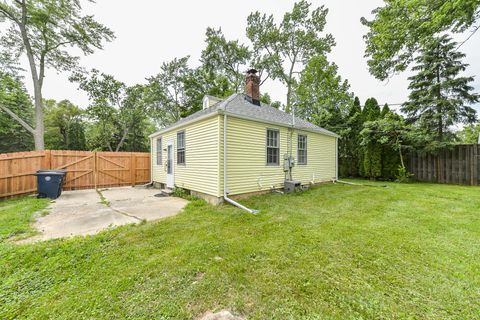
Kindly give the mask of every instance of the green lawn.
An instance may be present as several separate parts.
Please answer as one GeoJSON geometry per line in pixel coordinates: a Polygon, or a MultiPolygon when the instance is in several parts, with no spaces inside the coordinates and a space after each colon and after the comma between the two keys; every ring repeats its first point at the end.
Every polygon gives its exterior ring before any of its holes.
{"type": "Polygon", "coordinates": [[[209,310],[227,309],[249,319],[480,319],[480,188],[424,184],[390,184],[386,188],[343,185],[324,185],[300,194],[288,195],[273,194],[251,198],[242,202],[262,212],[255,217],[231,206],[213,207],[195,200],[179,215],[159,222],[118,228],[91,237],[52,241],[30,245],[16,245],[6,237],[29,231],[26,226],[33,211],[41,210],[46,204],[33,198],[0,202],[0,318],[100,319],[104,318],[185,319],[195,318],[209,310]]]}

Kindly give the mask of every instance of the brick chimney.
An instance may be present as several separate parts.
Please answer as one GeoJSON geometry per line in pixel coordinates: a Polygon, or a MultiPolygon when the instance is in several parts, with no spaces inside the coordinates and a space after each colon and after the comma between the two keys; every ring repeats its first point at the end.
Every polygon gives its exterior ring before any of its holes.
{"type": "Polygon", "coordinates": [[[251,69],[247,71],[246,77],[245,92],[247,96],[247,99],[253,104],[260,106],[260,92],[259,88],[260,84],[260,79],[258,75],[257,74],[257,70],[253,69],[251,69]]]}

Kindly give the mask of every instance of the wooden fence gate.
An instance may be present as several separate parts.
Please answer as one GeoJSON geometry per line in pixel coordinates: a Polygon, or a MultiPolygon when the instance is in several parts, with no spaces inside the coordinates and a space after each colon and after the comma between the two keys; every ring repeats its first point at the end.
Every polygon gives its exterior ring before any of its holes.
{"type": "Polygon", "coordinates": [[[442,150],[435,154],[418,154],[412,153],[408,158],[408,170],[413,174],[415,179],[419,181],[442,183],[470,185],[480,185],[480,145],[457,145],[450,149],[442,150]]]}
{"type": "Polygon", "coordinates": [[[124,152],[100,152],[57,150],[48,150],[44,151],[37,151],[0,154],[0,198],[36,192],[36,179],[32,174],[41,169],[59,169],[67,171],[66,180],[64,186],[64,190],[73,190],[103,187],[126,186],[148,183],[150,179],[150,153],[124,152]]]}

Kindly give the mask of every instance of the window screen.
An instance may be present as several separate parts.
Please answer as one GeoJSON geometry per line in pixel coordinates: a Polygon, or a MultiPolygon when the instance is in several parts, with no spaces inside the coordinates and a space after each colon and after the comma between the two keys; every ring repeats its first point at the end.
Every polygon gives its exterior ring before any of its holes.
{"type": "Polygon", "coordinates": [[[307,164],[307,136],[305,135],[298,135],[297,147],[298,151],[297,154],[298,164],[307,164]]]}
{"type": "Polygon", "coordinates": [[[185,164],[185,150],[186,152],[185,143],[185,131],[182,131],[177,133],[177,164],[185,164]]]}
{"type": "Polygon", "coordinates": [[[267,165],[279,165],[279,152],[280,154],[279,145],[279,131],[277,130],[268,129],[267,132],[267,165]]]}
{"type": "Polygon", "coordinates": [[[158,165],[162,165],[162,140],[161,138],[157,138],[156,143],[156,164],[158,165]]]}

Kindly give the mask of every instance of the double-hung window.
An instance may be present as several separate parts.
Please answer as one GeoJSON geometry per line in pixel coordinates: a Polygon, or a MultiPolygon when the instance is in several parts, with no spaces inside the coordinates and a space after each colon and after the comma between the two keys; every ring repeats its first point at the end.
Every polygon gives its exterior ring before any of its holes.
{"type": "Polygon", "coordinates": [[[278,130],[268,129],[267,130],[267,143],[266,147],[267,159],[267,165],[279,165],[279,157],[280,151],[279,144],[280,134],[278,130]]]}
{"type": "Polygon", "coordinates": [[[185,138],[185,131],[182,131],[177,133],[177,164],[182,165],[186,164],[185,163],[185,155],[186,151],[185,138]]]}
{"type": "Polygon", "coordinates": [[[298,164],[301,165],[306,165],[307,163],[307,136],[305,135],[298,135],[297,146],[297,154],[298,164]]]}
{"type": "Polygon", "coordinates": [[[162,165],[162,138],[157,138],[156,143],[156,164],[158,165],[162,165]]]}

